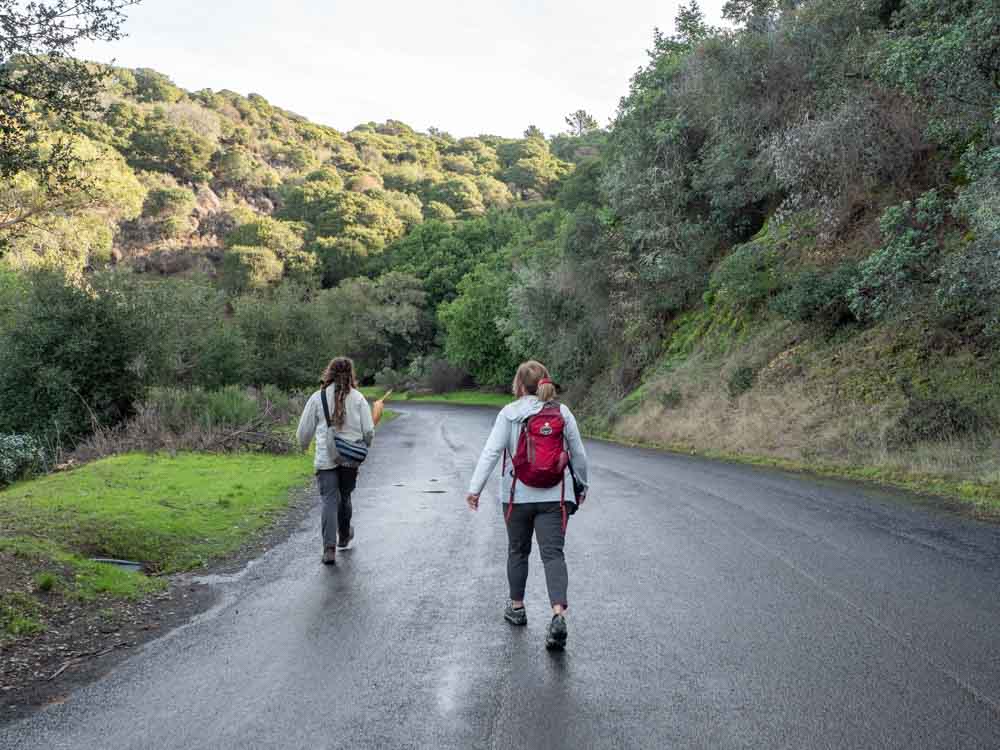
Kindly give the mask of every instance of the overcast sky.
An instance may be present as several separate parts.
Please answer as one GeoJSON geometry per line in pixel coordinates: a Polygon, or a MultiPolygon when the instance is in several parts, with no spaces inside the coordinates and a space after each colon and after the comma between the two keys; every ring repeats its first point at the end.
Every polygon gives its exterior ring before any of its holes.
{"type": "MultiPolygon", "coordinates": [[[[150,67],[164,73],[185,89],[226,88],[244,94],[257,92],[274,104],[344,131],[369,120],[401,119],[421,131],[433,125],[458,136],[489,133],[514,137],[534,123],[549,135],[565,129],[564,116],[582,106],[604,125],[613,114],[632,74],[645,60],[655,26],[672,33],[678,0],[619,0],[615,2],[584,0],[454,0],[301,0],[222,2],[215,0],[145,0],[129,12],[126,40],[110,44],[88,44],[77,49],[80,56],[130,67],[150,67]]],[[[723,0],[701,2],[710,22],[718,23],[723,0]]]]}

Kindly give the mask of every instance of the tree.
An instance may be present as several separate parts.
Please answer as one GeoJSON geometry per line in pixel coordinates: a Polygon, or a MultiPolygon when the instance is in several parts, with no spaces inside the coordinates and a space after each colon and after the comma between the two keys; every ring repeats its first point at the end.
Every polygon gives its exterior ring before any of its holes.
{"type": "Polygon", "coordinates": [[[599,127],[596,119],[583,109],[578,109],[564,119],[570,130],[571,135],[582,136],[597,129],[599,127]]]}
{"type": "Polygon", "coordinates": [[[114,275],[100,275],[85,289],[54,270],[27,273],[8,319],[0,327],[0,431],[44,434],[60,440],[73,439],[87,434],[95,424],[111,427],[131,415],[150,374],[144,354],[150,339],[150,319],[129,296],[117,293],[114,275]]]}
{"type": "Polygon", "coordinates": [[[544,140],[545,136],[543,131],[539,128],[533,124],[528,126],[524,132],[524,138],[533,138],[540,139],[544,140]]]}
{"type": "MultiPolygon", "coordinates": [[[[78,130],[84,115],[100,109],[99,95],[111,69],[77,61],[69,56],[79,41],[87,40],[111,41],[120,38],[125,9],[139,0],[53,0],[49,2],[4,2],[0,14],[0,171],[0,179],[9,179],[20,173],[30,172],[47,194],[56,195],[79,188],[78,178],[80,158],[69,135],[53,137],[46,124],[53,121],[67,134],[78,130]]],[[[12,220],[20,223],[30,218],[19,215],[12,220]]],[[[9,229],[14,224],[0,224],[0,229],[9,229]]]]}
{"type": "Polygon", "coordinates": [[[513,279],[507,258],[499,254],[494,259],[480,263],[458,283],[458,297],[439,308],[439,319],[446,334],[445,353],[449,361],[465,369],[472,374],[480,385],[499,386],[508,383],[518,363],[518,357],[508,346],[501,322],[509,316],[509,292],[513,279]]]}

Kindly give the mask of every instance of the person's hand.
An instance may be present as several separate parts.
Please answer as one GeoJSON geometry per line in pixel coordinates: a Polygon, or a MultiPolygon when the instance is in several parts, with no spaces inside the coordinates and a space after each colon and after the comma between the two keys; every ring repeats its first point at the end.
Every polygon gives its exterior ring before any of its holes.
{"type": "Polygon", "coordinates": [[[587,495],[587,491],[585,490],[577,496],[577,508],[582,507],[586,499],[587,495]]]}
{"type": "Polygon", "coordinates": [[[467,494],[466,501],[470,509],[477,512],[479,505],[479,498],[481,497],[477,494],[467,494]]]}

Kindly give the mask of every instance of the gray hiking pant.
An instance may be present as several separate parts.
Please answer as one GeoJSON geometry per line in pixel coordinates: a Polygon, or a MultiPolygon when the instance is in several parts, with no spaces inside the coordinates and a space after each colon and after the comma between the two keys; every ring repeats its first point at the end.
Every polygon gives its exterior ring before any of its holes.
{"type": "MultiPolygon", "coordinates": [[[[562,515],[559,502],[515,504],[506,524],[509,544],[507,568],[511,599],[517,601],[524,600],[533,533],[537,538],[543,564],[550,602],[553,606],[557,604],[567,607],[568,573],[564,555],[564,536],[562,528],[562,515]]],[[[505,519],[507,516],[508,504],[504,503],[502,507],[505,519]]]]}
{"type": "Polygon", "coordinates": [[[337,533],[345,538],[349,536],[350,525],[353,512],[351,501],[351,495],[356,486],[358,469],[341,466],[334,469],[317,471],[317,482],[323,502],[322,521],[322,534],[324,546],[333,546],[337,544],[337,533]]]}

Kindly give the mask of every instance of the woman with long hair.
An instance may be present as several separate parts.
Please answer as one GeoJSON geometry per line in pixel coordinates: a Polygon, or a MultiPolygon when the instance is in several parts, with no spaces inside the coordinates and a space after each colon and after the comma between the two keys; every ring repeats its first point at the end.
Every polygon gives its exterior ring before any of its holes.
{"type": "Polygon", "coordinates": [[[511,388],[516,399],[501,410],[481,455],[468,489],[467,502],[471,510],[478,510],[480,495],[498,461],[503,457],[500,490],[500,500],[508,535],[508,557],[507,568],[510,598],[503,617],[514,626],[527,625],[524,597],[533,535],[537,538],[553,615],[546,632],[546,648],[556,650],[564,649],[569,635],[566,620],[568,577],[564,548],[568,518],[585,499],[588,473],[587,456],[576,421],[571,411],[557,401],[557,390],[545,366],[536,361],[526,361],[519,366],[511,388]]]}
{"type": "MultiPolygon", "coordinates": [[[[370,446],[373,441],[376,420],[366,399],[358,389],[353,361],[345,356],[332,359],[321,376],[320,387],[307,401],[297,429],[298,442],[305,451],[314,437],[316,441],[314,462],[319,490],[323,500],[322,526],[323,564],[335,564],[337,548],[348,549],[353,536],[351,495],[356,485],[360,462],[327,444],[332,432],[325,427],[332,427],[338,441],[342,439],[358,445],[370,446]]],[[[376,402],[376,416],[381,416],[381,402],[376,402]]]]}

